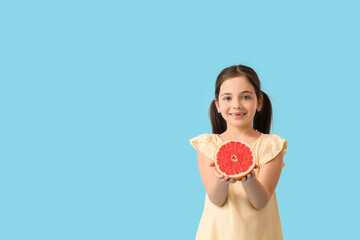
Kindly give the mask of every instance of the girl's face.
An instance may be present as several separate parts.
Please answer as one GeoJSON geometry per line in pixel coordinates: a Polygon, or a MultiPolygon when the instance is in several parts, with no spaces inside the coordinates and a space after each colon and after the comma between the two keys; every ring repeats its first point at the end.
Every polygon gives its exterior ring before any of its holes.
{"type": "Polygon", "coordinates": [[[226,121],[228,126],[231,125],[238,127],[252,127],[252,121],[255,114],[257,110],[260,111],[262,106],[262,98],[258,103],[254,87],[252,85],[245,76],[237,76],[239,77],[230,78],[224,81],[220,87],[219,100],[214,99],[219,113],[220,111],[222,116],[226,121]]]}

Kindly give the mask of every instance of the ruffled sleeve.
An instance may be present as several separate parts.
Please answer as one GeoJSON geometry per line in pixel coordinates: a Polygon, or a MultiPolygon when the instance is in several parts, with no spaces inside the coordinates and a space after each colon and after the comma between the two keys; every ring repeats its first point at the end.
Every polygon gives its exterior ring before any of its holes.
{"type": "Polygon", "coordinates": [[[214,143],[212,138],[211,138],[210,134],[202,134],[189,140],[190,144],[197,150],[198,150],[210,159],[213,160],[215,152],[216,152],[217,148],[216,144],[214,143]]]}
{"type": "MultiPolygon", "coordinates": [[[[262,152],[261,156],[259,160],[259,167],[260,167],[273,159],[284,149],[283,155],[284,153],[284,156],[287,152],[286,147],[287,149],[287,140],[283,139],[279,136],[275,134],[270,134],[272,135],[268,135],[268,137],[261,147],[261,152],[262,152]]],[[[282,167],[286,166],[284,162],[282,167]]]]}

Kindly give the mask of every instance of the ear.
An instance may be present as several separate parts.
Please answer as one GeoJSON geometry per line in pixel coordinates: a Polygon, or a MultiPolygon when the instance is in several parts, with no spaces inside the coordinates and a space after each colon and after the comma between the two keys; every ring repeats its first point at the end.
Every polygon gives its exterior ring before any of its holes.
{"type": "Polygon", "coordinates": [[[258,100],[257,111],[261,111],[263,104],[263,95],[261,95],[259,102],[258,100]]]}
{"type": "Polygon", "coordinates": [[[218,113],[219,111],[219,103],[216,99],[215,97],[214,101],[215,99],[215,103],[217,110],[218,113]]]}

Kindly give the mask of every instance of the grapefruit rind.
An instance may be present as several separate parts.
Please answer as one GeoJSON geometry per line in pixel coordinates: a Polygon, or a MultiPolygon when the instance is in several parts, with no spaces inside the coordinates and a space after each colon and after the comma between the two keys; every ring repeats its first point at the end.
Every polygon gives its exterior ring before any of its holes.
{"type": "Polygon", "coordinates": [[[223,175],[229,177],[227,178],[238,180],[246,176],[247,175],[254,169],[255,165],[255,157],[254,153],[252,149],[247,143],[240,140],[230,140],[223,142],[217,149],[214,156],[215,168],[218,172],[219,173],[223,175]],[[237,142],[242,144],[246,146],[250,152],[251,153],[251,157],[252,163],[250,167],[245,171],[238,174],[226,174],[225,172],[221,171],[217,161],[217,157],[218,153],[221,149],[224,146],[231,142],[237,142]]]}

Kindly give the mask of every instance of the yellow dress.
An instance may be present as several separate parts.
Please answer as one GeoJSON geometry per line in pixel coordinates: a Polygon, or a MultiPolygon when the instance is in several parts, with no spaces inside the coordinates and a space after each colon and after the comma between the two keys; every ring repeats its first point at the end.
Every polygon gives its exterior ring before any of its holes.
{"type": "MultiPolygon", "coordinates": [[[[225,203],[222,207],[218,207],[211,202],[206,194],[203,213],[197,230],[196,240],[265,240],[279,240],[283,239],[280,219],[276,197],[276,193],[274,192],[269,202],[263,209],[259,210],[254,208],[248,199],[241,182],[237,182],[229,185],[228,197],[225,203]]],[[[279,136],[275,134],[263,134],[249,146],[253,149],[255,156],[255,160],[259,168],[255,170],[256,175],[264,164],[273,159],[283,149],[287,149],[287,140],[283,139],[279,136]]],[[[210,159],[214,160],[214,155],[217,148],[223,141],[217,134],[202,134],[189,140],[191,145],[197,150],[201,152],[210,159]]],[[[284,154],[288,151],[284,150],[284,154]]]]}

